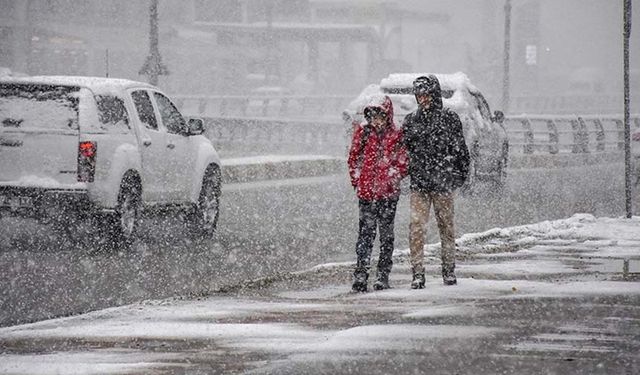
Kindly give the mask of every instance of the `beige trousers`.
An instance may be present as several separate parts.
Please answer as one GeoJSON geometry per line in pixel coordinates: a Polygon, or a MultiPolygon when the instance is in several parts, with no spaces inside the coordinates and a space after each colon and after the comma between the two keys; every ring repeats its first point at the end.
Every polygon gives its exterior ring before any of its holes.
{"type": "Polygon", "coordinates": [[[429,217],[430,206],[433,205],[439,231],[441,242],[441,253],[442,265],[451,266],[455,264],[455,245],[454,222],[454,193],[438,193],[430,192],[426,193],[414,191],[411,191],[410,200],[410,262],[413,270],[418,272],[423,270],[424,246],[426,227],[429,217]]]}

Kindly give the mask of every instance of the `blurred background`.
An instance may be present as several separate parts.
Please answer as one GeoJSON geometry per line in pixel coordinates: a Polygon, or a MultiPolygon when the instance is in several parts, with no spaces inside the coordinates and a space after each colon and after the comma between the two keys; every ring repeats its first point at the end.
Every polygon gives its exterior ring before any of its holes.
{"type": "MultiPolygon", "coordinates": [[[[0,68],[15,74],[37,75],[41,74],[107,76],[149,81],[149,64],[156,64],[157,84],[171,95],[333,95],[347,103],[368,84],[375,83],[392,72],[465,72],[476,86],[482,90],[493,107],[511,113],[547,113],[551,103],[566,110],[568,101],[580,113],[622,113],[622,81],[623,0],[431,0],[153,0],[147,1],[103,0],[0,0],[0,68]],[[503,80],[505,76],[505,39],[510,43],[508,64],[509,68],[508,105],[503,102],[503,80]],[[157,25],[157,38],[150,37],[150,24],[157,25]]],[[[630,78],[633,110],[637,111],[640,91],[640,69],[634,62],[640,58],[640,2],[633,0],[630,78]]]]}

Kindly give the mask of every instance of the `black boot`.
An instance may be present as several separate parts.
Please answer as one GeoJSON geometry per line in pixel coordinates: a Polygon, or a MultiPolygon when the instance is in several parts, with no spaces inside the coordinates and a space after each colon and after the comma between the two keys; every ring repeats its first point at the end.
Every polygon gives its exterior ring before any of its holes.
{"type": "Polygon", "coordinates": [[[412,269],[413,273],[413,279],[411,283],[411,289],[423,289],[425,286],[425,270],[426,269],[422,268],[417,270],[416,269],[412,269]]]}
{"type": "Polygon", "coordinates": [[[388,273],[383,271],[383,272],[378,271],[377,279],[375,283],[373,285],[374,290],[381,290],[388,289],[390,288],[389,281],[389,275],[388,273]]]}
{"type": "Polygon", "coordinates": [[[445,285],[455,285],[457,284],[457,280],[454,272],[455,268],[455,264],[451,264],[453,265],[443,265],[442,268],[442,273],[443,281],[445,285]]]}
{"type": "Polygon", "coordinates": [[[357,266],[354,272],[353,277],[352,292],[367,292],[368,284],[367,286],[368,280],[368,268],[364,267],[357,266]]]}

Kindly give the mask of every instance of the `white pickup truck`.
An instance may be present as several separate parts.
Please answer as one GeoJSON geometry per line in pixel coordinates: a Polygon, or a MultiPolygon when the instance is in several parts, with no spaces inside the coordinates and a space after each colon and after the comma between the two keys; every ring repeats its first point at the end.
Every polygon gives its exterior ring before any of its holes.
{"type": "Polygon", "coordinates": [[[66,222],[87,219],[119,244],[129,245],[134,239],[142,210],[150,208],[179,208],[187,211],[186,219],[193,235],[199,237],[211,236],[217,226],[221,188],[221,173],[219,156],[209,140],[203,134],[203,124],[201,119],[185,120],[167,96],[154,86],[129,80],[87,77],[42,76],[23,78],[0,78],[0,215],[32,216],[36,218],[66,222]]]}

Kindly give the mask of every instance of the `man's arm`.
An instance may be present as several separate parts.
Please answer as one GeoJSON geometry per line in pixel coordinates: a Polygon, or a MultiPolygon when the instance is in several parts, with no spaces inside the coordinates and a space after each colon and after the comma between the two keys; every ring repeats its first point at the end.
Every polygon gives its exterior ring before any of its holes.
{"type": "Polygon", "coordinates": [[[454,164],[456,183],[457,187],[461,186],[466,180],[469,172],[470,156],[464,137],[463,128],[461,121],[458,115],[453,112],[449,112],[448,124],[453,131],[452,138],[452,145],[451,153],[454,158],[454,164]]]}
{"type": "Polygon", "coordinates": [[[412,152],[416,149],[414,148],[416,141],[416,135],[413,117],[413,113],[409,113],[404,119],[402,125],[402,142],[408,152],[412,152]]]}

